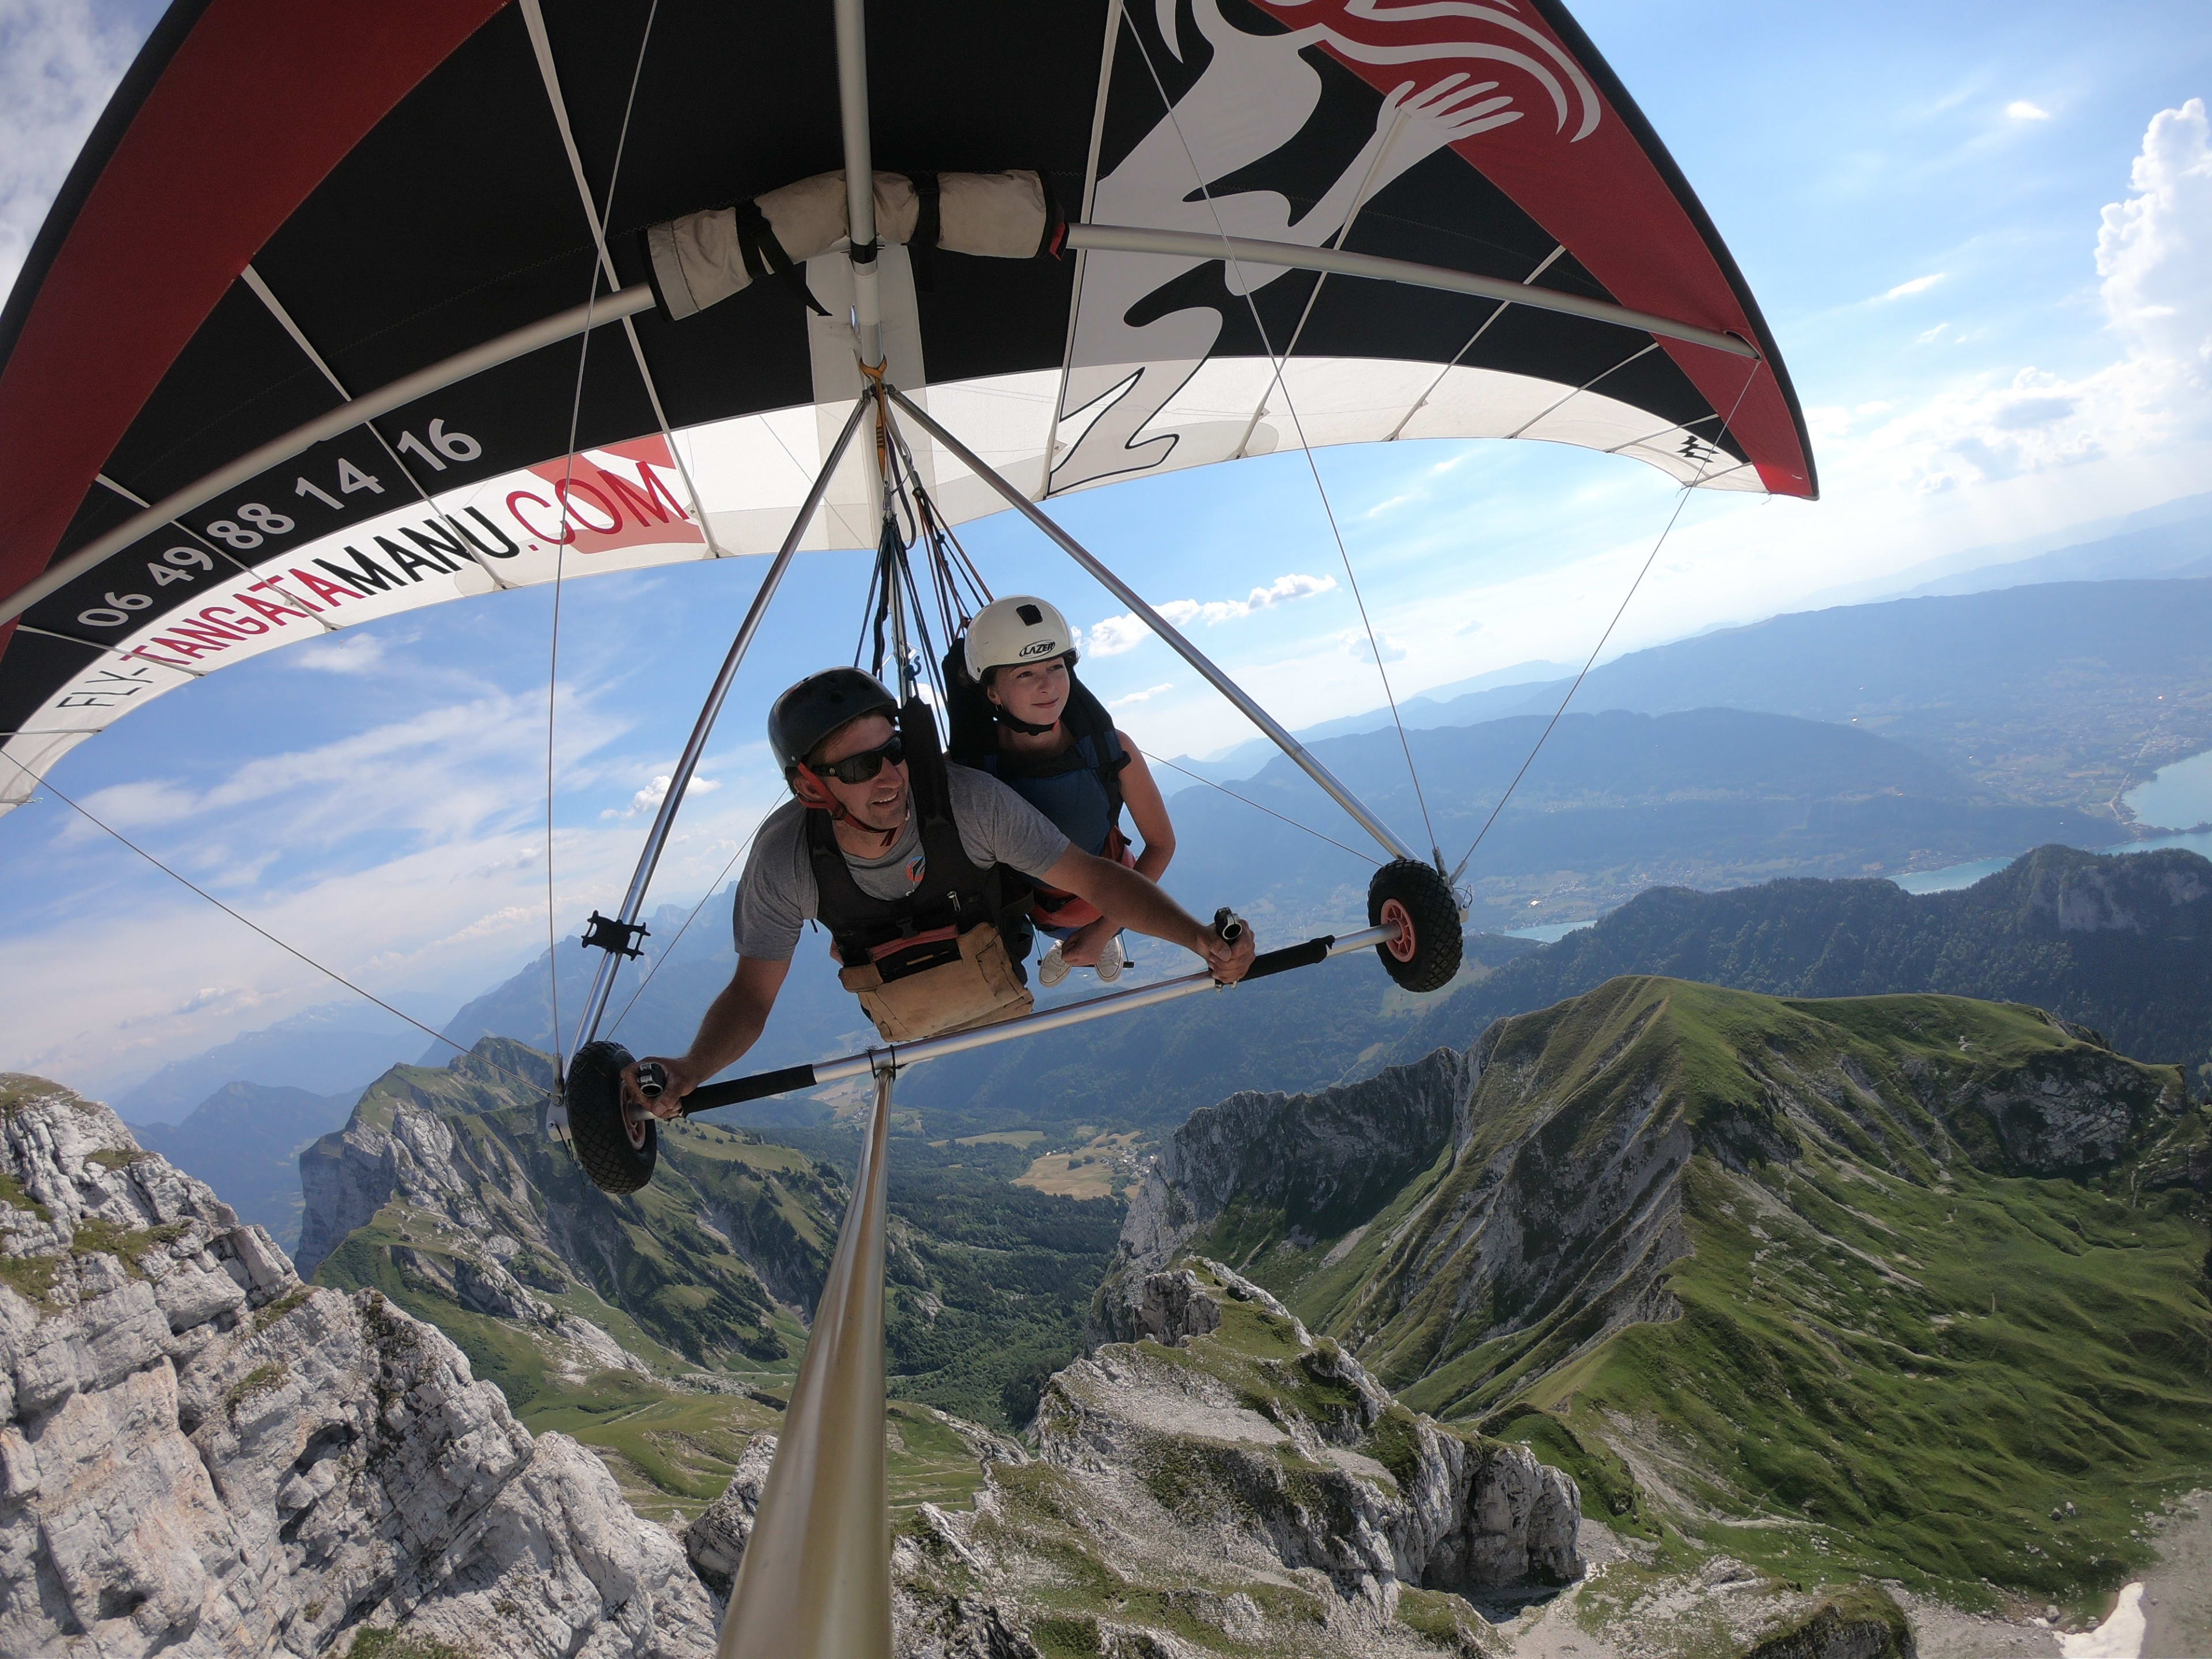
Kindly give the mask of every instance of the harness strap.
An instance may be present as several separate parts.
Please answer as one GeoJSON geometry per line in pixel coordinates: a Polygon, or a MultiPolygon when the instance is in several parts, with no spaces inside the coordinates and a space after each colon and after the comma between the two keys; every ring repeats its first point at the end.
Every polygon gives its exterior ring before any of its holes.
{"type": "Polygon", "coordinates": [[[792,260],[755,200],[749,198],[734,204],[734,225],[744,264],[750,276],[757,280],[773,271],[792,292],[816,313],[826,318],[832,314],[811,292],[802,270],[792,260]]]}

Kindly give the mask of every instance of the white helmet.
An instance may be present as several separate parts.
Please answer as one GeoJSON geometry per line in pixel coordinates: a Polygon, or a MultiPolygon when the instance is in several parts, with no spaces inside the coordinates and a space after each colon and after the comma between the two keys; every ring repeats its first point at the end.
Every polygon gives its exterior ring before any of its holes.
{"type": "Polygon", "coordinates": [[[975,616],[965,637],[965,659],[969,674],[979,684],[992,668],[1047,660],[1074,651],[1073,636],[1060,612],[1048,602],[1032,596],[1017,595],[995,600],[975,616]]]}

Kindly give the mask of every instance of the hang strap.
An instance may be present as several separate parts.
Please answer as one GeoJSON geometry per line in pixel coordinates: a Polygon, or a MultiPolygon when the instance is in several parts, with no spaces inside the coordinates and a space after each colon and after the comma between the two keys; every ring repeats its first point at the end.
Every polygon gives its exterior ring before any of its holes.
{"type": "Polygon", "coordinates": [[[916,197],[917,212],[915,225],[907,244],[915,287],[921,291],[933,292],[933,252],[941,239],[941,184],[938,173],[913,173],[909,177],[916,197]]]}

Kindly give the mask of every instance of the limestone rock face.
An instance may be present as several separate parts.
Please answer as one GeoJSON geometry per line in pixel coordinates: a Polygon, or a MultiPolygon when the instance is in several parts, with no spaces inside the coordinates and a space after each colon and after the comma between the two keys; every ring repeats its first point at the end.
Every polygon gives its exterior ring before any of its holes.
{"type": "Polygon", "coordinates": [[[778,1438],[774,1434],[755,1434],[748,1443],[724,1492],[685,1528],[684,1540],[688,1557],[698,1575],[718,1596],[726,1598],[750,1537],[778,1438]]]}
{"type": "Polygon", "coordinates": [[[1211,1313],[1190,1322],[1218,1330],[1223,1298],[1254,1304],[1296,1355],[1256,1364],[1260,1389],[1224,1366],[1198,1368],[1144,1346],[1110,1347],[1069,1366],[1049,1383],[1036,1425],[1042,1458],[1049,1464],[1109,1480],[1127,1470],[1173,1467],[1183,1506],[1208,1510],[1217,1524],[1249,1527],[1272,1542],[1285,1566],[1325,1571],[1341,1593],[1389,1616],[1400,1583],[1468,1592],[1579,1578],[1579,1494],[1573,1480],[1518,1446],[1470,1440],[1395,1406],[1390,1394],[1334,1342],[1316,1342],[1274,1297],[1213,1261],[1164,1279],[1211,1313]]]}
{"type": "MultiPolygon", "coordinates": [[[[1067,1649],[1126,1655],[1197,1654],[1187,1638],[1194,1622],[1254,1651],[1362,1656],[1434,1653],[1396,1614],[1404,1589],[1477,1594],[1568,1583],[1581,1577],[1579,1495],[1573,1481],[1520,1447],[1466,1437],[1409,1412],[1335,1343],[1316,1340],[1272,1296],[1215,1262],[1194,1258],[1146,1276],[1129,1307],[1151,1321],[1142,1341],[1107,1344],[1051,1379],[1038,1412],[1036,1464],[988,1464],[972,1510],[948,1513],[924,1504],[893,1552],[899,1653],[915,1659],[1009,1659],[1067,1649]],[[1097,1606],[1071,1605],[1071,1585],[1113,1585],[1097,1606]]],[[[705,1516],[692,1534],[694,1563],[701,1561],[705,1516]]]]}
{"type": "Polygon", "coordinates": [[[11,1656],[310,1654],[342,1651],[362,1628],[393,1626],[483,1656],[696,1654],[712,1647],[712,1607],[672,1537],[630,1512],[603,1465],[564,1435],[531,1436],[447,1339],[377,1296],[309,1289],[260,1228],[242,1225],[208,1188],[139,1149],[112,1112],[43,1079],[0,1074],[0,1650],[11,1656]]]}
{"type": "Polygon", "coordinates": [[[548,1058],[519,1042],[489,1037],[441,1073],[397,1066],[379,1081],[376,1101],[356,1110],[344,1129],[324,1137],[300,1160],[304,1206],[297,1265],[302,1278],[310,1277],[334,1248],[395,1197],[428,1208],[457,1208],[456,1222],[478,1237],[492,1240],[506,1231],[474,1194],[472,1160],[460,1152],[448,1114],[473,1091],[485,1104],[528,1095],[527,1083],[550,1092],[554,1080],[548,1058]],[[450,1073],[453,1085],[442,1094],[433,1094],[415,1080],[422,1074],[442,1078],[450,1073]]]}
{"type": "Polygon", "coordinates": [[[1125,1344],[1149,1339],[1170,1346],[1190,1336],[1203,1334],[1218,1327],[1218,1305],[1202,1292],[1196,1275],[1188,1269],[1148,1273],[1133,1285],[1127,1298],[1109,1301],[1102,1309],[1104,1339],[1125,1344]]]}

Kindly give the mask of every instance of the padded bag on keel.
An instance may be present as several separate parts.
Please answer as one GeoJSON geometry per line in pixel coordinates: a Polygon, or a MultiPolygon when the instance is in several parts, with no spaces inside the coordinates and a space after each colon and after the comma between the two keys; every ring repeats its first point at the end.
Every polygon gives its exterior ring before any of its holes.
{"type": "MultiPolygon", "coordinates": [[[[744,289],[769,270],[782,274],[842,244],[849,234],[844,173],[841,170],[823,173],[758,196],[747,204],[695,213],[648,228],[644,235],[656,292],[671,319],[684,319],[744,289]]],[[[1001,173],[937,173],[936,248],[981,257],[1028,259],[1043,251],[1054,228],[1049,198],[1041,175],[1030,170],[1001,173]]],[[[873,178],[878,236],[882,243],[908,244],[926,215],[914,181],[903,174],[878,172],[873,178]]]]}

